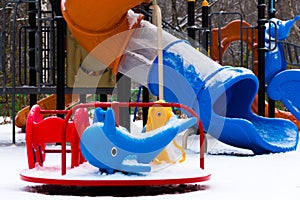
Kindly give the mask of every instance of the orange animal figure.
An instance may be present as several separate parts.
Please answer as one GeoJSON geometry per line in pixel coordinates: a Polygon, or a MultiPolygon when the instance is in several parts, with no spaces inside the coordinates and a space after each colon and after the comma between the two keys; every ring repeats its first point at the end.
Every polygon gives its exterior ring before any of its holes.
{"type": "MultiPolygon", "coordinates": [[[[146,127],[146,132],[154,130],[163,126],[168,122],[171,117],[174,117],[174,115],[171,108],[167,107],[154,106],[149,108],[148,115],[147,123],[145,127],[146,127]]],[[[170,157],[169,153],[168,148],[166,148],[155,158],[154,162],[160,165],[163,161],[167,163],[176,163],[176,160],[174,160],[170,157]]],[[[183,148],[177,143],[176,139],[174,139],[172,143],[173,145],[181,151],[182,157],[179,161],[179,163],[183,162],[186,158],[186,154],[183,148]]],[[[158,103],[163,103],[164,101],[159,99],[158,103]]]]}

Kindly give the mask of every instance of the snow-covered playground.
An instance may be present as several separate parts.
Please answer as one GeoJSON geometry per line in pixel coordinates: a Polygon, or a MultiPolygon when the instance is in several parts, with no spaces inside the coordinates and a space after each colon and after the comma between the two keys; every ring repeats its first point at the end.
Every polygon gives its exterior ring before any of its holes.
{"type": "MultiPolygon", "coordinates": [[[[297,199],[300,194],[300,150],[283,153],[260,155],[253,155],[251,151],[240,149],[223,144],[208,136],[208,150],[205,156],[205,170],[211,174],[211,180],[191,185],[179,185],[147,187],[79,187],[54,186],[44,185],[27,182],[21,180],[19,174],[22,170],[27,168],[27,162],[26,151],[24,141],[25,134],[18,130],[16,137],[17,141],[16,145],[10,143],[11,137],[11,124],[0,126],[0,153],[1,163],[0,178],[1,176],[0,187],[1,199],[20,199],[24,200],[41,199],[80,199],[83,197],[87,199],[102,198],[108,200],[123,197],[127,199],[191,199],[201,199],[210,200],[221,199],[225,200],[256,199],[297,199]]],[[[197,152],[197,136],[190,136],[189,140],[187,153],[192,154],[197,152]]]]}

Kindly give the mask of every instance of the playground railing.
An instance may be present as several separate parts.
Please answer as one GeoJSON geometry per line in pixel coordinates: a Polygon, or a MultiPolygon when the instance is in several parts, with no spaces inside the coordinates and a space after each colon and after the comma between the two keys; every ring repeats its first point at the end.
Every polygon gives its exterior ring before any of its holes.
{"type": "Polygon", "coordinates": [[[300,64],[300,45],[299,45],[284,41],[280,42],[278,42],[282,45],[286,62],[287,62],[287,64],[291,65],[292,68],[299,68],[300,64]]]}

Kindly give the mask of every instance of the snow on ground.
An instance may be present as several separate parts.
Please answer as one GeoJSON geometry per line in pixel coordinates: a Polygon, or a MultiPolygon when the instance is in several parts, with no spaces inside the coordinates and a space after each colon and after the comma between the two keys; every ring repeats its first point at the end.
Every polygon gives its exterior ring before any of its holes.
{"type": "MultiPolygon", "coordinates": [[[[205,156],[205,170],[211,173],[211,179],[205,182],[199,183],[195,186],[175,186],[153,187],[130,187],[123,189],[119,187],[94,188],[47,186],[21,181],[19,175],[20,171],[27,168],[27,161],[24,143],[25,133],[17,133],[16,137],[17,145],[10,144],[12,135],[11,134],[11,125],[2,125],[0,128],[0,158],[1,162],[0,179],[0,191],[1,199],[20,199],[24,200],[41,199],[49,200],[72,199],[82,199],[83,195],[85,199],[102,198],[107,200],[119,198],[114,196],[125,196],[126,199],[152,199],[166,199],[187,200],[198,199],[213,200],[220,199],[224,200],[257,199],[299,199],[300,193],[300,150],[284,153],[253,156],[251,151],[236,148],[225,145],[208,136],[208,152],[205,156]],[[191,187],[192,192],[181,193],[182,187],[191,187]],[[128,190],[128,196],[124,195],[126,190],[128,190]],[[232,154],[234,155],[225,155],[221,153],[232,154]],[[123,195],[116,195],[119,193],[123,193],[123,195]]],[[[197,152],[197,136],[190,136],[188,145],[189,153],[197,152]]]]}

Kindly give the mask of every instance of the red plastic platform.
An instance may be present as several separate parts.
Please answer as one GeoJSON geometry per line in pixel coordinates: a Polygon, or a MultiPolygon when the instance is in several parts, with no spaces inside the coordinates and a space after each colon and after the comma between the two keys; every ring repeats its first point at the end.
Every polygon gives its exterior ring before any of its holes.
{"type": "Polygon", "coordinates": [[[161,169],[147,173],[133,174],[124,174],[120,172],[109,175],[103,175],[99,174],[99,170],[86,162],[80,165],[79,167],[67,169],[66,175],[61,176],[59,167],[37,167],[33,169],[25,169],[20,174],[21,179],[25,181],[44,184],[62,185],[71,186],[135,186],[158,185],[180,184],[195,183],[209,180],[211,175],[204,170],[200,168],[196,161],[199,154],[188,155],[189,158],[183,163],[165,167],[164,169],[161,169]]]}

